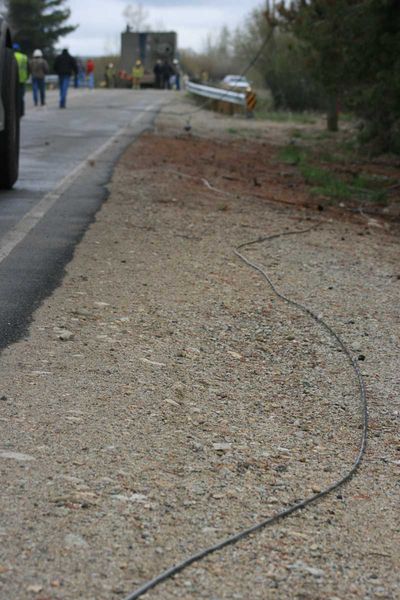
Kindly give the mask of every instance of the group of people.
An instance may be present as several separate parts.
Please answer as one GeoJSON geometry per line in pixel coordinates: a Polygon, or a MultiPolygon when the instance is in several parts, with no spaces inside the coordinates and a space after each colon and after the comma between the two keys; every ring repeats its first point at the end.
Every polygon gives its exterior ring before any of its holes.
{"type": "MultiPolygon", "coordinates": [[[[46,76],[49,72],[49,65],[40,49],[35,50],[30,59],[23,53],[19,44],[14,43],[14,52],[19,68],[20,102],[20,115],[23,116],[25,111],[25,90],[27,81],[31,75],[33,101],[35,106],[46,106],[46,76]]],[[[66,48],[56,58],[54,62],[54,70],[58,77],[59,85],[59,105],[62,110],[66,108],[68,90],[73,76],[75,88],[84,84],[93,90],[95,83],[95,64],[93,59],[88,59],[85,67],[82,61],[71,56],[66,48]]],[[[167,59],[163,60],[157,60],[153,70],[155,87],[159,89],[181,89],[181,69],[177,58],[172,63],[167,59]]],[[[132,85],[133,89],[139,89],[144,76],[144,69],[141,61],[137,60],[132,70],[132,85]]],[[[105,87],[114,87],[116,83],[116,75],[114,66],[111,62],[105,69],[105,87]]]]}
{"type": "MultiPolygon", "coordinates": [[[[30,60],[22,51],[19,43],[14,43],[13,47],[19,70],[20,102],[19,112],[22,117],[25,112],[25,97],[26,83],[31,75],[33,100],[35,106],[45,106],[46,102],[46,76],[49,72],[49,66],[40,49],[35,49],[30,60]]],[[[66,48],[56,58],[54,64],[54,71],[58,75],[59,85],[59,105],[61,109],[66,109],[67,96],[71,78],[74,77],[76,88],[80,75],[80,64],[75,58],[71,56],[66,48]]],[[[89,89],[94,89],[94,77],[95,65],[93,59],[88,59],[86,63],[86,67],[84,71],[89,89]]]]}
{"type": "MultiPolygon", "coordinates": [[[[154,76],[154,84],[156,89],[172,89],[181,90],[181,70],[178,59],[174,59],[172,63],[166,58],[163,62],[160,58],[154,66],[153,70],[154,76]]],[[[141,60],[137,59],[132,70],[132,89],[140,89],[145,72],[141,60]]]]}
{"type": "Polygon", "coordinates": [[[174,88],[177,90],[181,90],[181,68],[178,60],[174,59],[172,65],[167,58],[163,61],[158,59],[153,70],[155,78],[155,87],[158,89],[170,89],[174,88]]]}
{"type": "Polygon", "coordinates": [[[19,112],[22,117],[25,112],[25,88],[30,74],[32,78],[32,88],[34,105],[38,106],[40,100],[41,107],[45,105],[45,79],[46,75],[49,71],[49,67],[47,62],[44,58],[41,50],[37,49],[33,52],[32,58],[29,60],[27,55],[22,52],[19,44],[15,43],[13,46],[15,57],[17,61],[19,70],[19,80],[20,92],[19,97],[20,103],[19,112]]]}
{"type": "MultiPolygon", "coordinates": [[[[154,66],[153,70],[154,78],[154,87],[159,90],[169,90],[173,89],[177,90],[181,90],[181,78],[182,72],[179,62],[176,58],[171,62],[167,59],[163,60],[159,59],[154,66]]],[[[130,74],[123,70],[118,72],[117,78],[122,87],[131,87],[135,90],[141,89],[142,85],[146,86],[151,85],[151,79],[145,71],[142,61],[139,58],[135,63],[130,74]]],[[[106,75],[106,87],[109,87],[108,82],[108,78],[106,75]]]]}
{"type": "Polygon", "coordinates": [[[95,85],[95,64],[92,58],[87,60],[85,65],[82,60],[78,58],[76,61],[77,65],[77,69],[74,75],[74,88],[87,87],[90,89],[94,89],[95,85]]]}

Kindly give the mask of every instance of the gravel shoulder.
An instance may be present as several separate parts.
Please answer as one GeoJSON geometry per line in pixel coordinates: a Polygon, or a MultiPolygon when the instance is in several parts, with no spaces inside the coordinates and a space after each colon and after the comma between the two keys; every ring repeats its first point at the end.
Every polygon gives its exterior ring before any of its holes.
{"type": "Polygon", "coordinates": [[[123,598],[137,586],[184,557],[266,517],[323,488],[345,474],[357,455],[361,421],[357,382],[347,361],[327,333],[302,313],[278,300],[257,274],[243,265],[233,254],[234,246],[259,237],[320,224],[314,230],[252,247],[245,253],[264,267],[280,291],[322,315],[354,352],[365,376],[370,412],[369,447],[360,471],[343,489],[308,509],[197,564],[147,595],[146,599],[366,599],[399,597],[399,377],[399,239],[383,222],[356,217],[339,218],[335,210],[319,213],[300,184],[288,179],[273,150],[289,134],[284,129],[200,112],[193,115],[191,134],[183,130],[184,101],[159,117],[155,131],[145,135],[127,150],[115,170],[108,200],[76,250],[62,284],[36,312],[29,336],[2,353],[0,403],[0,597],[15,600],[97,600],[123,598]],[[227,133],[230,121],[242,132],[239,140],[227,133]]]}

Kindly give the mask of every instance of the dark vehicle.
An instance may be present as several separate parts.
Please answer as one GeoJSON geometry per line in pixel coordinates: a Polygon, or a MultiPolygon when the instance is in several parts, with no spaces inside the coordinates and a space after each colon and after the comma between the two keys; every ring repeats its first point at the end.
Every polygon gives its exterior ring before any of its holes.
{"type": "Polygon", "coordinates": [[[10,189],[18,178],[20,128],[18,107],[19,93],[18,66],[12,48],[11,34],[8,26],[4,19],[0,15],[0,188],[5,189],[10,189]]]}

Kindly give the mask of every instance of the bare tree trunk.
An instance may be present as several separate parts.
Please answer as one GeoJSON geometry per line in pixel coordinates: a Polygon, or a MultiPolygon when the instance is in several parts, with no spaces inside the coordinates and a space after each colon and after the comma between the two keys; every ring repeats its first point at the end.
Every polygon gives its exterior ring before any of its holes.
{"type": "Polygon", "coordinates": [[[328,131],[336,132],[339,128],[338,124],[339,120],[338,102],[337,95],[333,93],[331,93],[328,99],[327,114],[327,127],[328,131]]]}

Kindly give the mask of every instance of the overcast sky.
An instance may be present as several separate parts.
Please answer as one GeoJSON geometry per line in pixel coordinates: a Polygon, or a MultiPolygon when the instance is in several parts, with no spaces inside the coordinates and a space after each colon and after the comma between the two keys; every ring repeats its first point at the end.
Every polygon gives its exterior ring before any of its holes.
{"type": "MultiPolygon", "coordinates": [[[[171,0],[142,0],[141,4],[148,12],[149,16],[148,21],[152,29],[161,29],[178,31],[178,44],[180,48],[192,48],[197,51],[201,50],[208,33],[215,34],[226,24],[232,29],[241,24],[245,18],[254,8],[265,5],[264,0],[171,0]]],[[[71,24],[79,24],[79,28],[73,33],[60,42],[60,46],[69,48],[70,52],[76,55],[93,56],[120,52],[120,33],[125,29],[126,21],[123,16],[124,8],[129,4],[139,4],[123,0],[68,0],[67,4],[72,11],[71,24]]]]}

